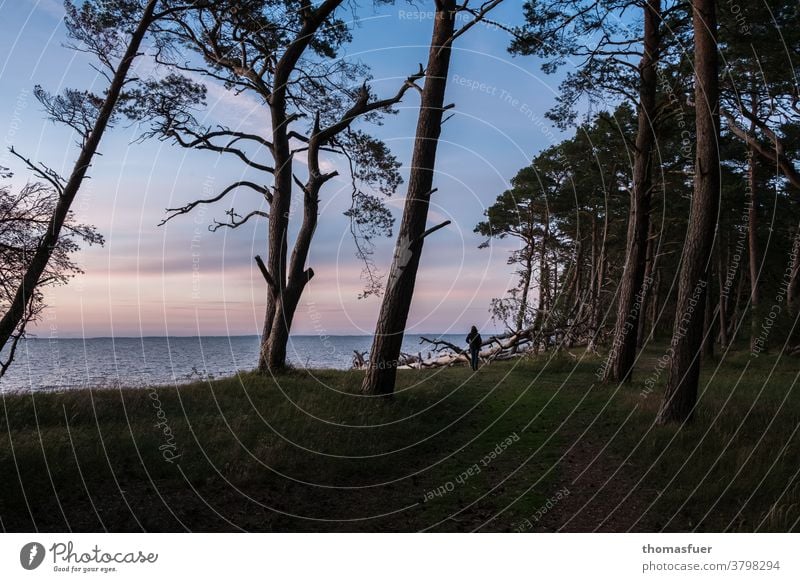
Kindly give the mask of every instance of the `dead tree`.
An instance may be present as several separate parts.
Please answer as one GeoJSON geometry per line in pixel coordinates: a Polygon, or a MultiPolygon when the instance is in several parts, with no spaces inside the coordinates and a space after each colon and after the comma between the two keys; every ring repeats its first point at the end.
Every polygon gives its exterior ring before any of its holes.
{"type": "Polygon", "coordinates": [[[660,424],[690,420],[696,404],[700,367],[700,354],[703,338],[705,308],[711,270],[711,254],[720,194],[719,123],[719,111],[716,0],[694,0],[692,4],[693,14],[694,44],[696,143],[694,186],[688,227],[682,255],[675,322],[670,348],[670,370],[663,400],[657,420],[660,424]]]}

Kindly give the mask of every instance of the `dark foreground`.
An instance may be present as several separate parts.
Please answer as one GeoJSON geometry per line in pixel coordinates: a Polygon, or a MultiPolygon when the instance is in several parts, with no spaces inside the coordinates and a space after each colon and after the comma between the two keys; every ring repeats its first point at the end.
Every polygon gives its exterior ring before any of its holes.
{"type": "Polygon", "coordinates": [[[800,453],[796,358],[739,353],[705,365],[702,397],[695,423],[682,427],[652,427],[665,373],[658,374],[659,350],[646,350],[632,384],[623,386],[594,385],[599,359],[579,361],[569,356],[487,366],[474,376],[464,368],[401,373],[399,394],[389,400],[359,397],[359,372],[291,372],[276,379],[245,376],[175,388],[82,391],[5,396],[0,421],[0,524],[4,531],[421,531],[794,531],[800,529],[800,453]]]}

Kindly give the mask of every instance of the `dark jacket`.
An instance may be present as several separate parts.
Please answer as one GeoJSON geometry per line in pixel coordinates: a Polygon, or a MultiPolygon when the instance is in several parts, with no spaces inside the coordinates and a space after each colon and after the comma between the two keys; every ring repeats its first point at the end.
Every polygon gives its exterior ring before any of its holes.
{"type": "Polygon", "coordinates": [[[482,340],[481,335],[477,332],[471,332],[466,338],[467,343],[468,343],[471,350],[479,350],[482,344],[482,340]]]}

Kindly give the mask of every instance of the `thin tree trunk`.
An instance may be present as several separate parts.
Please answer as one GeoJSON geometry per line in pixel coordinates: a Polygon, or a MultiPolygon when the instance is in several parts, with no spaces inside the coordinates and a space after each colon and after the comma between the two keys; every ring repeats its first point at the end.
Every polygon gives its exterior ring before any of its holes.
{"type": "Polygon", "coordinates": [[[739,270],[739,278],[735,292],[735,299],[731,317],[729,323],[728,335],[729,337],[729,344],[735,343],[738,332],[742,315],[741,310],[741,304],[743,297],[745,294],[745,284],[748,280],[748,274],[742,270],[739,270]]]}
{"type": "Polygon", "coordinates": [[[609,359],[609,364],[605,369],[604,380],[608,382],[630,381],[638,344],[637,337],[642,309],[642,294],[646,292],[645,269],[650,207],[652,192],[652,160],[655,137],[656,98],[658,82],[656,69],[660,44],[661,0],[648,0],[644,13],[644,49],[639,68],[640,80],[637,135],[634,156],[633,180],[627,237],[627,250],[624,270],[620,283],[618,305],[613,344],[609,359]]]}
{"type": "Polygon", "coordinates": [[[433,181],[436,155],[444,109],[444,99],[451,55],[452,38],[455,28],[456,0],[442,0],[436,3],[436,11],[425,81],[423,88],[407,195],[393,260],[376,327],[369,363],[362,386],[362,392],[370,394],[391,394],[394,390],[398,362],[404,333],[411,304],[426,231],[426,224],[433,181]]]}
{"type": "Polygon", "coordinates": [[[650,340],[655,335],[656,329],[656,323],[659,311],[659,306],[661,283],[661,272],[658,268],[655,273],[652,293],[652,297],[650,303],[648,315],[648,326],[650,331],[647,336],[647,340],[650,340]]]}
{"type": "Polygon", "coordinates": [[[602,235],[598,260],[595,288],[595,294],[593,299],[592,312],[592,336],[587,346],[587,350],[592,351],[596,351],[597,342],[600,332],[600,310],[601,296],[605,280],[605,274],[607,258],[607,242],[609,222],[609,215],[607,206],[605,209],[602,235]]]}
{"type": "Polygon", "coordinates": [[[714,318],[713,316],[714,310],[712,306],[712,298],[711,287],[709,287],[706,293],[706,298],[704,322],[704,326],[703,331],[704,335],[703,346],[703,357],[709,360],[713,359],[714,355],[714,336],[713,332],[714,318]]]}
{"type": "Polygon", "coordinates": [[[536,316],[534,322],[534,327],[537,333],[542,329],[543,323],[543,319],[546,307],[548,283],[548,279],[547,246],[548,232],[545,220],[545,227],[540,246],[538,259],[539,269],[538,299],[536,316]]]}
{"type": "Polygon", "coordinates": [[[95,155],[126,81],[133,62],[139,54],[140,46],[151,24],[157,0],[150,0],[145,7],[141,18],[131,37],[126,50],[115,72],[104,98],[103,104],[91,130],[87,137],[69,178],[58,198],[46,232],[36,250],[8,309],[0,321],[0,351],[4,347],[20,323],[58,242],[62,228],[72,205],[95,155]]]}
{"type": "Polygon", "coordinates": [[[525,260],[523,268],[523,276],[520,288],[521,292],[519,310],[515,321],[516,331],[521,331],[525,326],[525,318],[528,308],[528,297],[530,290],[532,276],[534,247],[532,240],[526,243],[525,256],[525,260]]]}
{"type": "Polygon", "coordinates": [[[582,322],[585,318],[588,323],[589,339],[587,343],[587,349],[589,349],[589,345],[594,334],[593,321],[593,308],[595,299],[597,258],[597,226],[596,213],[593,213],[591,221],[591,245],[589,262],[588,285],[585,303],[580,306],[578,320],[582,322]]]}
{"type": "MultiPolygon", "coordinates": [[[[523,267],[522,280],[520,286],[520,302],[517,314],[515,320],[515,331],[518,332],[525,328],[525,319],[528,308],[528,298],[530,290],[532,276],[534,248],[533,239],[526,241],[526,244],[523,267]]],[[[519,347],[516,343],[511,349],[512,353],[516,353],[519,347]]]]}
{"type": "Polygon", "coordinates": [[[639,317],[639,328],[637,334],[637,349],[641,349],[644,345],[647,334],[647,326],[648,320],[647,315],[649,310],[650,300],[652,294],[653,274],[655,266],[655,226],[650,219],[649,224],[647,243],[646,260],[644,276],[644,283],[642,287],[641,308],[641,313],[639,317]]]}
{"type": "Polygon", "coordinates": [[[721,349],[724,350],[729,346],[728,331],[727,304],[727,294],[725,290],[725,282],[727,271],[727,265],[723,263],[722,252],[722,246],[721,242],[717,247],[717,265],[719,288],[718,313],[719,313],[719,340],[721,349]]]}
{"type": "Polygon", "coordinates": [[[693,9],[696,130],[697,134],[694,185],[688,228],[682,256],[675,323],[671,345],[671,363],[664,398],[657,419],[660,424],[686,421],[691,418],[696,404],[700,369],[699,354],[703,336],[704,315],[715,223],[719,204],[720,187],[719,136],[718,63],[716,37],[717,24],[715,0],[693,0],[693,9]]]}
{"type": "MultiPolygon", "coordinates": [[[[757,166],[756,153],[751,145],[748,145],[748,151],[747,155],[748,167],[747,172],[749,204],[748,213],[748,235],[749,257],[750,291],[750,346],[751,350],[755,349],[760,330],[758,321],[759,291],[759,259],[757,231],[757,206],[758,202],[757,191],[757,166]]],[[[757,111],[756,95],[752,95],[752,112],[755,117],[757,111]]],[[[751,122],[751,133],[755,136],[755,123],[751,122]]]]}
{"type": "Polygon", "coordinates": [[[565,282],[559,301],[565,317],[564,323],[567,330],[565,340],[566,347],[572,348],[574,340],[574,326],[575,322],[574,318],[578,311],[575,307],[579,300],[575,301],[573,300],[580,295],[580,268],[582,256],[580,236],[577,232],[574,239],[576,242],[574,259],[565,270],[564,274],[565,282]]]}
{"type": "MultiPolygon", "coordinates": [[[[542,267],[543,271],[543,279],[541,286],[544,296],[542,315],[547,314],[548,319],[550,317],[552,306],[553,274],[548,256],[551,251],[550,244],[550,220],[549,207],[546,200],[543,220],[544,228],[542,251],[541,260],[543,263],[542,267]]],[[[541,326],[545,323],[541,321],[541,326]]]]}

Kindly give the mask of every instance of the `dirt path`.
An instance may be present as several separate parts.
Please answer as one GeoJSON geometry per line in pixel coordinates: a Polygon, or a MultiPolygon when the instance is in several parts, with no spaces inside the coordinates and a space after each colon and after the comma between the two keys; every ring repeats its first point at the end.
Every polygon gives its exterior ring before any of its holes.
{"type": "Polygon", "coordinates": [[[535,525],[534,531],[549,532],[620,532],[635,531],[640,532],[659,531],[658,527],[646,510],[658,492],[635,487],[637,480],[630,466],[606,452],[602,452],[604,443],[591,437],[584,437],[574,445],[563,461],[562,473],[563,479],[557,490],[570,491],[568,495],[552,503],[535,525]]]}

